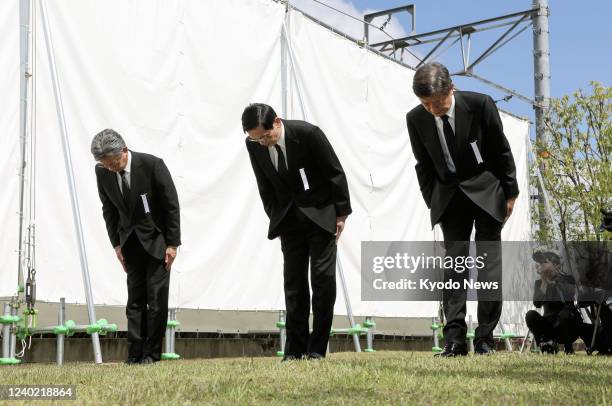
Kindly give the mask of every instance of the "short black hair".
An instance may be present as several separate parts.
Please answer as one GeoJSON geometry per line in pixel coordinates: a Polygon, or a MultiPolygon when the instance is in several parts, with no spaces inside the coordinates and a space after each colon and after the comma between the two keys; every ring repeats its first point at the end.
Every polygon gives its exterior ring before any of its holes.
{"type": "Polygon", "coordinates": [[[273,108],[267,104],[259,103],[253,103],[246,107],[242,115],[242,126],[245,133],[256,128],[261,124],[265,131],[273,128],[273,123],[277,115],[273,108]]]}
{"type": "Polygon", "coordinates": [[[433,96],[434,95],[447,95],[450,91],[453,84],[448,69],[443,65],[437,62],[423,64],[415,73],[413,80],[413,90],[416,96],[420,98],[433,96]]]}
{"type": "Polygon", "coordinates": [[[556,252],[548,251],[544,250],[546,251],[538,251],[532,254],[532,259],[538,263],[543,263],[547,261],[548,261],[556,265],[558,265],[562,262],[559,256],[556,252]]]}

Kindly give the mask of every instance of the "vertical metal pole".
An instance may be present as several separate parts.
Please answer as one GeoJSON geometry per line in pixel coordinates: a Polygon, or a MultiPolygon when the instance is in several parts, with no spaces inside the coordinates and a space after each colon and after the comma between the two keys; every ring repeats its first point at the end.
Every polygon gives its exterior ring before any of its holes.
{"type": "MultiPolygon", "coordinates": [[[[64,344],[65,336],[62,334],[57,334],[57,352],[56,350],[57,357],[57,365],[61,366],[64,362],[64,344]]],[[[64,325],[65,321],[65,298],[60,298],[58,317],[58,326],[64,325]]]]}
{"type": "MultiPolygon", "coordinates": [[[[336,263],[337,261],[337,271],[340,277],[340,282],[342,289],[345,301],[347,311],[347,315],[351,328],[355,327],[355,324],[353,316],[352,309],[344,275],[342,268],[340,259],[337,253],[336,263]]],[[[361,348],[358,334],[352,334],[356,353],[357,352],[361,352],[361,348]]]]}
{"type": "MultiPolygon", "coordinates": [[[[281,105],[282,117],[288,119],[288,69],[287,62],[288,54],[287,40],[286,36],[289,34],[285,30],[281,30],[281,98],[282,102],[281,105]]],[[[289,6],[288,2],[285,6],[285,24],[288,25],[289,23],[289,6]]]]}
{"type": "MultiPolygon", "coordinates": [[[[16,350],[16,342],[17,340],[16,331],[13,329],[9,335],[10,339],[9,358],[13,359],[15,358],[16,350]]],[[[17,308],[13,307],[11,307],[10,312],[12,316],[17,316],[18,312],[17,308]]]]}
{"type": "MultiPolygon", "coordinates": [[[[165,334],[165,353],[170,354],[171,352],[171,341],[170,328],[167,324],[165,334]]],[[[168,321],[171,321],[171,311],[169,308],[168,313],[168,321]]]]}
{"type": "MultiPolygon", "coordinates": [[[[373,337],[372,328],[368,328],[368,331],[366,336],[367,346],[367,350],[369,351],[373,351],[373,337]]],[[[372,318],[371,316],[367,316],[365,320],[367,324],[372,322],[372,318]]]]}
{"type": "Polygon", "coordinates": [[[502,334],[503,335],[505,336],[504,341],[506,348],[506,349],[508,352],[512,352],[513,350],[512,345],[509,338],[505,335],[506,332],[503,323],[499,323],[499,324],[502,334]]]}
{"type": "Polygon", "coordinates": [[[283,324],[285,326],[283,327],[279,327],[280,339],[281,351],[284,355],[285,350],[287,334],[286,333],[286,312],[285,310],[281,310],[280,312],[279,310],[279,322],[283,324]]]}
{"type": "MultiPolygon", "coordinates": [[[[176,328],[173,322],[173,324],[170,330],[170,338],[171,346],[170,351],[173,355],[175,352],[175,346],[176,332],[176,328]]],[[[176,309],[171,309],[171,320],[174,322],[176,319],[176,309]]]]}
{"type": "Polygon", "coordinates": [[[305,104],[302,95],[302,91],[297,75],[296,68],[295,55],[290,41],[289,36],[287,25],[283,21],[283,32],[285,36],[288,52],[287,54],[289,58],[290,67],[290,71],[294,82],[299,101],[302,114],[302,119],[308,121],[308,115],[306,111],[305,104]]]}
{"type": "MultiPolygon", "coordinates": [[[[10,324],[3,324],[2,329],[2,358],[8,359],[10,354],[10,324]]],[[[11,314],[9,303],[5,303],[4,306],[4,313],[3,311],[4,316],[10,316],[11,314]]]]}
{"type": "MultiPolygon", "coordinates": [[[[433,334],[433,341],[434,345],[433,346],[433,350],[437,350],[440,348],[439,337],[438,332],[436,328],[432,328],[433,334]]],[[[437,325],[438,325],[437,321],[437,317],[433,317],[432,320],[432,326],[437,325]]]]}
{"type": "MultiPolygon", "coordinates": [[[[74,223],[76,231],[79,249],[79,255],[90,324],[96,323],[95,311],[93,301],[93,297],[86,253],[82,226],[78,198],[74,178],[74,172],[72,164],[71,155],[62,98],[54,56],[54,51],[46,4],[46,0],[40,0],[42,18],[51,77],[52,79],[58,119],[61,131],[65,166],[70,193],[74,223]]],[[[98,333],[91,334],[95,363],[99,364],[102,363],[102,358],[98,333]]]]}
{"type": "MultiPolygon", "coordinates": [[[[536,142],[546,144],[548,140],[544,119],[550,105],[550,69],[549,28],[548,19],[549,13],[548,0],[533,0],[533,7],[539,10],[532,15],[533,29],[534,76],[534,89],[536,105],[534,105],[536,125],[536,142]]],[[[544,199],[542,186],[538,185],[538,198],[540,205],[539,215],[540,229],[547,229],[545,212],[542,208],[544,205],[544,199]]],[[[540,162],[539,169],[541,173],[545,173],[546,169],[544,163],[540,162]]]]}
{"type": "MultiPolygon", "coordinates": [[[[19,170],[20,189],[19,196],[19,201],[18,262],[18,287],[24,286],[23,272],[22,268],[24,260],[23,233],[24,229],[25,181],[26,159],[26,149],[27,139],[26,135],[28,118],[28,98],[30,83],[30,38],[31,34],[30,17],[30,0],[20,0],[20,144],[21,163],[19,170]]],[[[21,296],[20,292],[16,293],[21,296]]]]}
{"type": "MultiPolygon", "coordinates": [[[[281,31],[281,104],[282,116],[287,119],[290,119],[288,106],[289,102],[288,85],[289,82],[288,77],[289,74],[287,62],[288,58],[288,54],[287,37],[288,33],[284,28],[281,31]]],[[[285,352],[286,338],[286,310],[279,310],[279,322],[284,324],[279,328],[279,332],[281,351],[284,357],[285,352]]],[[[284,27],[289,24],[289,5],[287,1],[285,5],[285,14],[284,18],[285,22],[284,27]]]]}
{"type": "Polygon", "coordinates": [[[468,342],[469,350],[470,352],[474,352],[474,340],[473,335],[472,335],[474,331],[473,326],[473,320],[472,315],[468,315],[468,331],[469,337],[468,342]]]}

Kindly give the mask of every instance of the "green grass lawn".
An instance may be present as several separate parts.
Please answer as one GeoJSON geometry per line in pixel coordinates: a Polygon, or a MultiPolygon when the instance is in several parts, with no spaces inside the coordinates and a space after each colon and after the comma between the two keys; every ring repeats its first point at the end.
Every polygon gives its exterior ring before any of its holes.
{"type": "Polygon", "coordinates": [[[209,359],[169,361],[147,366],[115,364],[94,365],[78,363],[62,366],[33,364],[0,368],[0,384],[76,384],[77,403],[110,404],[276,404],[319,404],[323,403],[366,404],[429,404],[433,403],[472,404],[553,404],[612,405],[612,357],[588,357],[584,354],[547,356],[536,354],[510,354],[501,352],[489,357],[466,357],[451,359],[434,359],[431,354],[418,352],[380,352],[371,354],[333,353],[325,361],[296,361],[281,364],[276,358],[209,359]]]}

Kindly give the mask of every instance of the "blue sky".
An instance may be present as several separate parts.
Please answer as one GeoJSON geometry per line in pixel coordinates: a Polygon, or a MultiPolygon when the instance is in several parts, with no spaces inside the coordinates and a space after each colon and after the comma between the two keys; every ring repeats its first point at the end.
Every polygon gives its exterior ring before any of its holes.
{"type": "MultiPolygon", "coordinates": [[[[549,0],[550,13],[549,24],[550,29],[551,93],[554,98],[569,94],[580,88],[589,89],[589,80],[596,80],[608,86],[612,85],[612,0],[597,0],[578,2],[566,0],[549,0]]],[[[366,13],[411,4],[416,4],[416,32],[421,33],[507,14],[532,8],[532,0],[495,1],[491,0],[380,0],[376,1],[356,0],[319,0],[360,18],[366,13]]],[[[475,68],[475,73],[532,98],[534,93],[532,45],[532,29],[527,29],[475,68]]],[[[324,21],[360,38],[360,24],[310,0],[292,0],[291,3],[324,21]]],[[[462,89],[488,93],[496,100],[504,97],[503,93],[476,80],[456,77],[455,82],[462,89]]],[[[533,109],[526,103],[515,98],[508,102],[500,101],[497,106],[534,121],[533,109]]],[[[487,48],[506,28],[475,36],[472,41],[472,62],[479,51],[487,48]]],[[[392,21],[385,29],[395,37],[411,30],[407,18],[392,21]]],[[[460,66],[460,53],[458,45],[443,54],[439,61],[448,65],[460,66]]],[[[423,47],[422,55],[428,51],[423,47]]]]}

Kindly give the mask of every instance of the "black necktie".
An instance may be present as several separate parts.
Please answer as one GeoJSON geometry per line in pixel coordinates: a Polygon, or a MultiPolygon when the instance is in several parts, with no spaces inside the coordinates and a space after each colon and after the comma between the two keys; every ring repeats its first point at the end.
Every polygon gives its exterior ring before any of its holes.
{"type": "Polygon", "coordinates": [[[443,115],[441,118],[443,122],[443,128],[444,136],[450,155],[455,163],[455,145],[456,140],[455,139],[455,135],[451,126],[449,122],[449,118],[447,115],[443,115]]]}
{"type": "Polygon", "coordinates": [[[125,174],[126,176],[125,170],[121,170],[119,173],[121,177],[122,185],[122,195],[124,199],[124,200],[127,204],[129,192],[130,189],[125,174]]]}
{"type": "Polygon", "coordinates": [[[281,148],[278,144],[275,144],[274,146],[277,152],[278,156],[278,161],[277,170],[279,174],[284,175],[285,175],[288,171],[284,155],[281,148]]]}

